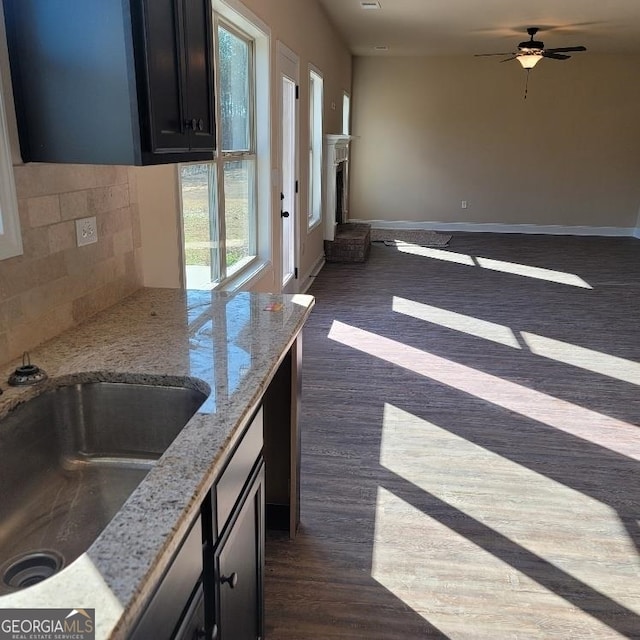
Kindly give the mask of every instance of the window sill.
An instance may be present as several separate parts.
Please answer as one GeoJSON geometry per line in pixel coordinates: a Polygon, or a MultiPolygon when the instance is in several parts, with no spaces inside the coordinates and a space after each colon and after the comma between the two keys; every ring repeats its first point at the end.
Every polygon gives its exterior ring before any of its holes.
{"type": "Polygon", "coordinates": [[[263,276],[266,271],[271,265],[270,261],[260,260],[250,262],[250,266],[238,272],[223,282],[212,287],[212,290],[223,292],[233,292],[241,290],[250,290],[253,283],[263,276]]]}
{"type": "Polygon", "coordinates": [[[313,231],[318,227],[320,226],[322,222],[321,218],[318,219],[311,222],[312,223],[307,222],[307,234],[311,233],[313,231]]]}

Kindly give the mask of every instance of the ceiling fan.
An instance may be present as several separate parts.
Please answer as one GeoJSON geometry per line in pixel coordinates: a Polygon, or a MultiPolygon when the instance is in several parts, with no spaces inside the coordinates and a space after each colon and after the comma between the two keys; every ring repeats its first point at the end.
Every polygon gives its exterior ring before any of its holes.
{"type": "Polygon", "coordinates": [[[474,54],[478,57],[491,56],[511,56],[500,62],[505,62],[517,59],[521,65],[527,72],[527,79],[524,97],[526,100],[528,88],[528,75],[531,69],[543,58],[547,58],[557,60],[566,60],[571,57],[567,52],[575,52],[586,51],[586,47],[581,45],[569,47],[549,48],[545,48],[543,42],[534,40],[535,35],[539,32],[539,27],[530,27],[526,30],[531,39],[518,43],[518,50],[514,52],[479,54],[474,54]]]}
{"type": "Polygon", "coordinates": [[[565,60],[571,58],[565,53],[572,52],[586,51],[586,47],[582,46],[563,47],[555,48],[545,48],[543,42],[534,40],[534,37],[540,29],[537,27],[529,27],[527,30],[531,40],[520,42],[518,46],[518,51],[514,52],[479,54],[475,54],[476,57],[491,56],[512,56],[500,62],[505,62],[516,59],[519,61],[523,68],[528,70],[533,68],[542,58],[546,58],[558,60],[565,60]]]}

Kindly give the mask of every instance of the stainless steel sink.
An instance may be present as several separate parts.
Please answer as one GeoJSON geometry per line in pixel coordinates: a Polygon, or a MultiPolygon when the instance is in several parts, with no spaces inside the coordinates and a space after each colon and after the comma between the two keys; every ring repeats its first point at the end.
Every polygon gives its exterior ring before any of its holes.
{"type": "Polygon", "coordinates": [[[198,391],[184,387],[99,382],[71,385],[48,391],[18,407],[0,422],[0,595],[30,586],[52,575],[82,554],[92,543],[208,396],[198,391]]]}

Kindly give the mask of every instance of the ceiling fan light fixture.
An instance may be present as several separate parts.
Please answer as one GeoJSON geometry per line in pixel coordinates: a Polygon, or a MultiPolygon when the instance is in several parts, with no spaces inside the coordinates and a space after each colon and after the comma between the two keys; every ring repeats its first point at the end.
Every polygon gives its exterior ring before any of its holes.
{"type": "Polygon", "coordinates": [[[521,65],[524,69],[529,70],[533,68],[543,57],[542,53],[528,53],[524,54],[517,55],[517,59],[521,65]]]}

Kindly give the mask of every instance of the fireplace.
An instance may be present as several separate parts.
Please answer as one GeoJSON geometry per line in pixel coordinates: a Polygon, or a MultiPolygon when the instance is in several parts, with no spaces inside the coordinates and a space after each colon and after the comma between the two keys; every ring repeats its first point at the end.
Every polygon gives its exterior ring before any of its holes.
{"type": "Polygon", "coordinates": [[[346,162],[342,160],[336,167],[336,197],[335,216],[336,224],[339,225],[347,222],[346,215],[345,188],[345,176],[346,172],[345,167],[346,162]]]}
{"type": "Polygon", "coordinates": [[[337,134],[325,135],[324,148],[325,181],[324,224],[324,239],[330,241],[334,241],[337,224],[348,222],[348,169],[350,136],[337,134]],[[338,180],[341,184],[341,193],[338,194],[338,180]]]}
{"type": "Polygon", "coordinates": [[[329,262],[363,262],[368,258],[370,246],[370,225],[361,223],[349,223],[348,209],[349,203],[349,182],[348,178],[349,164],[349,146],[351,137],[344,135],[326,135],[324,148],[325,154],[325,198],[323,214],[324,218],[324,237],[325,259],[329,262]]]}

